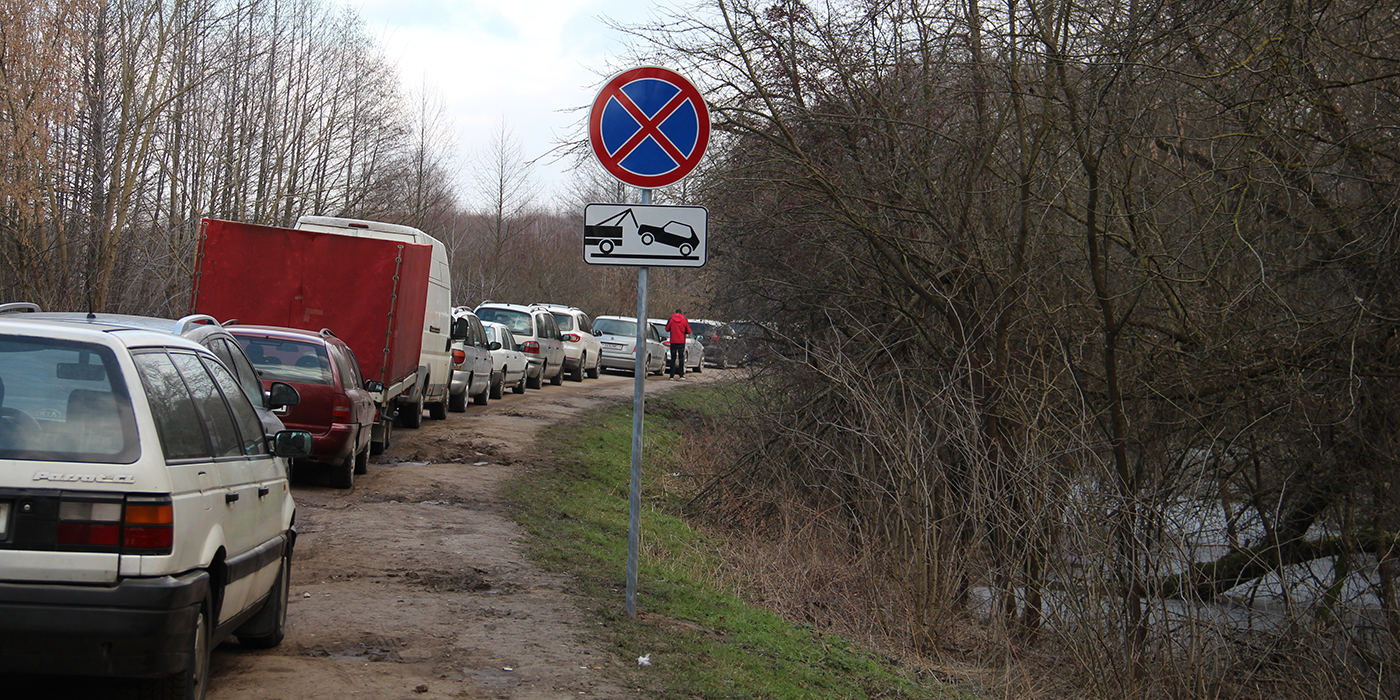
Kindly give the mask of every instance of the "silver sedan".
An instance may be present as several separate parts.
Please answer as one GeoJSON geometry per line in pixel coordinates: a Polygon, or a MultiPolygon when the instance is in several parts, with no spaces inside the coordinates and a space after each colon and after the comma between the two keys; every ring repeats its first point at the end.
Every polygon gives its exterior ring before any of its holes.
{"type": "MultiPolygon", "coordinates": [[[[634,371],[636,366],[635,344],[637,332],[636,318],[615,316],[601,316],[594,320],[593,330],[601,345],[601,367],[605,369],[614,369],[626,371],[634,371]]],[[[661,374],[664,370],[667,357],[665,347],[658,332],[649,324],[645,324],[646,342],[644,361],[645,371],[649,374],[661,374]]]]}

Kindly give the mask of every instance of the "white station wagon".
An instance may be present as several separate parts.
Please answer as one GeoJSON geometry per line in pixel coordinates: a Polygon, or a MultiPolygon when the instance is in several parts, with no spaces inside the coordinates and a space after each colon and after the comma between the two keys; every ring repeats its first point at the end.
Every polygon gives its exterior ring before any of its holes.
{"type": "MultiPolygon", "coordinates": [[[[295,507],[288,485],[285,458],[310,454],[310,433],[286,430],[268,436],[247,394],[217,356],[198,343],[170,333],[137,328],[31,318],[0,305],[0,672],[143,678],[144,696],[202,699],[207,686],[210,650],[230,636],[253,648],[279,645],[285,632],[295,507]]],[[[270,405],[296,403],[296,391],[286,384],[272,385],[270,405]]]]}

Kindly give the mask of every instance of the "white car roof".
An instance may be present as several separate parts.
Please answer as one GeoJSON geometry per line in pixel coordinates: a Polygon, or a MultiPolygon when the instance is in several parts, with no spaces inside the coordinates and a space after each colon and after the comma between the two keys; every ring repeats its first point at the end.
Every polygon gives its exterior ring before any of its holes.
{"type": "Polygon", "coordinates": [[[33,318],[26,315],[0,316],[0,334],[26,335],[100,344],[116,348],[133,348],[155,346],[185,347],[190,349],[208,351],[202,345],[185,337],[158,330],[102,323],[84,318],[68,319],[33,318]]]}

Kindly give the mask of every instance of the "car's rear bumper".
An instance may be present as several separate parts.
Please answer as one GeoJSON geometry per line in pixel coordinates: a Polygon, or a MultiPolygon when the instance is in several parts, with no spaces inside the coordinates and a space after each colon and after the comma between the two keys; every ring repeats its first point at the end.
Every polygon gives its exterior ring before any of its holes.
{"type": "Polygon", "coordinates": [[[629,351],[618,351],[610,350],[605,348],[600,355],[600,367],[611,369],[619,369],[631,371],[635,369],[636,359],[636,353],[629,351]]]}
{"type": "Polygon", "coordinates": [[[342,464],[356,449],[355,439],[358,426],[350,424],[332,424],[326,432],[313,435],[313,453],[308,459],[312,461],[333,464],[342,464]]]}
{"type": "Polygon", "coordinates": [[[564,358],[563,367],[567,369],[573,369],[579,366],[584,351],[583,344],[564,342],[564,358]]]}
{"type": "Polygon", "coordinates": [[[58,584],[0,583],[0,672],[133,677],[162,677],[187,668],[191,660],[192,636],[200,608],[209,588],[207,573],[199,571],[179,576],[124,580],[112,586],[58,584]]]}

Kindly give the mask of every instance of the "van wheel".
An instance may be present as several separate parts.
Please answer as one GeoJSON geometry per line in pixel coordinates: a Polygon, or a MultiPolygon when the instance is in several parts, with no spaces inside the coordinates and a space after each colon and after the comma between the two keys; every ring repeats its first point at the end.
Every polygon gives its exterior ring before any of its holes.
{"type": "Polygon", "coordinates": [[[424,401],[421,395],[411,404],[400,404],[398,419],[399,424],[403,427],[411,429],[417,429],[421,426],[424,401]]]}
{"type": "Polygon", "coordinates": [[[244,626],[267,631],[261,634],[247,635],[236,635],[240,644],[246,647],[260,649],[274,648],[285,638],[291,562],[291,547],[289,543],[285,548],[281,560],[278,577],[262,610],[247,622],[244,626]]]}
{"type": "Polygon", "coordinates": [[[202,700],[206,695],[211,657],[210,640],[212,624],[212,599],[207,594],[198,611],[194,629],[189,642],[190,662],[186,669],[167,677],[143,682],[139,690],[141,697],[163,700],[202,700]]]}
{"type": "Polygon", "coordinates": [[[542,386],[544,373],[548,366],[542,366],[539,375],[532,377],[527,376],[526,381],[527,387],[533,389],[540,389],[542,386]]]}
{"type": "Polygon", "coordinates": [[[449,397],[449,411],[461,413],[466,411],[467,399],[468,392],[470,391],[470,379],[466,388],[461,394],[451,394],[449,397]]]}
{"type": "Polygon", "coordinates": [[[437,420],[446,420],[448,412],[448,398],[444,396],[444,400],[428,405],[428,413],[430,419],[437,420]]]}

